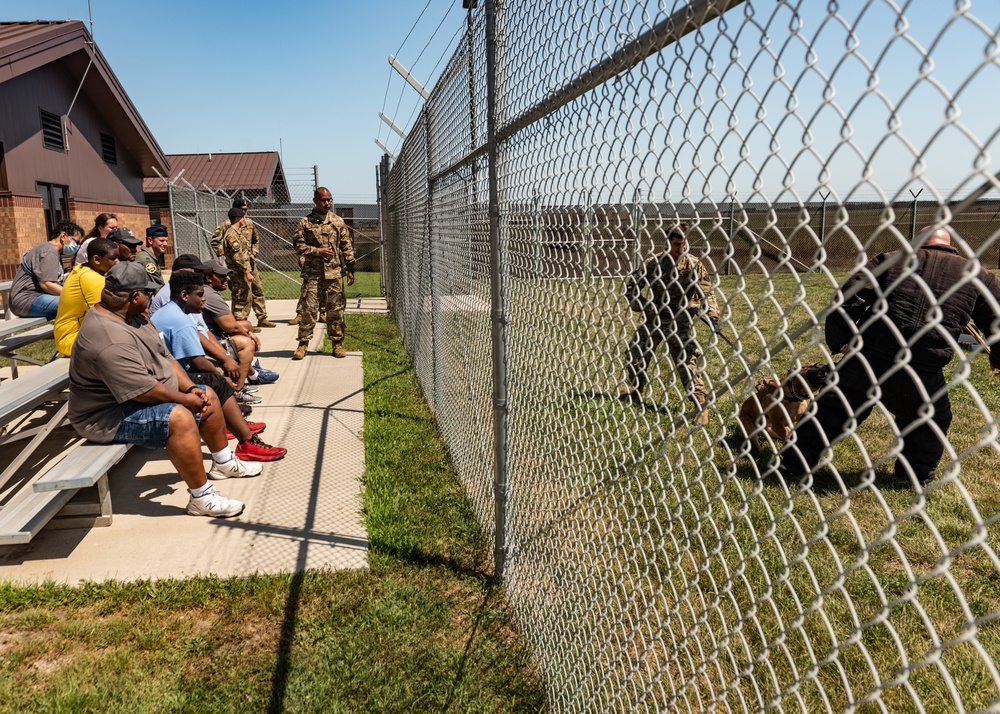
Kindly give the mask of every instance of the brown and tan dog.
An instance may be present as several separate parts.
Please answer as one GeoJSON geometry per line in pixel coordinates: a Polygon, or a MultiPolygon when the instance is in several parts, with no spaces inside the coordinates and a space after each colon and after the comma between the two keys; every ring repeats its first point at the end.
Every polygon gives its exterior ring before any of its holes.
{"type": "Polygon", "coordinates": [[[762,453],[765,434],[775,441],[787,441],[797,421],[804,415],[810,400],[827,382],[830,368],[824,361],[804,365],[801,371],[790,370],[783,384],[774,379],[762,379],[757,383],[756,390],[742,405],[738,417],[749,440],[752,454],[757,457],[762,453]]]}

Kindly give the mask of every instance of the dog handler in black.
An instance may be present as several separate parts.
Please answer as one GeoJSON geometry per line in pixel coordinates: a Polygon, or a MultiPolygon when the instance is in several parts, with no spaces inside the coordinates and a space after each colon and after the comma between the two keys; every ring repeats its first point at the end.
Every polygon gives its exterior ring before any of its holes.
{"type": "MultiPolygon", "coordinates": [[[[923,485],[932,480],[944,450],[952,413],[943,367],[954,357],[954,347],[970,318],[988,338],[1000,331],[994,306],[1000,301],[1000,281],[990,272],[966,260],[952,244],[949,230],[938,227],[912,255],[879,254],[845,282],[841,293],[850,295],[860,282],[862,288],[827,318],[825,338],[832,351],[845,355],[836,367],[836,386],[819,397],[815,415],[803,417],[782,454],[782,471],[792,478],[814,469],[824,449],[837,443],[868,418],[878,401],[892,414],[903,443],[894,473],[923,485]],[[889,270],[879,267],[889,259],[889,270]]],[[[1000,352],[993,350],[989,359],[995,375],[1000,375],[1000,352]]]]}

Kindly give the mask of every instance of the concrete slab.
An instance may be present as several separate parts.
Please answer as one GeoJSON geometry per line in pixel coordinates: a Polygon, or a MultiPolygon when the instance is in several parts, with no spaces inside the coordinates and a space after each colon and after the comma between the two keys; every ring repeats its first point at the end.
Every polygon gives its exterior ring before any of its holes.
{"type": "MultiPolygon", "coordinates": [[[[363,425],[363,381],[361,353],[350,353],[346,360],[311,352],[305,360],[294,362],[290,358],[297,342],[297,328],[286,324],[294,314],[295,300],[268,301],[269,315],[280,326],[262,331],[261,364],[282,374],[277,383],[260,387],[263,404],[255,406],[251,419],[268,423],[263,440],[289,449],[285,460],[265,464],[259,478],[216,482],[217,489],[248,504],[245,513],[237,519],[212,519],[185,515],[188,493],[163,453],[134,448],[110,474],[114,522],[107,528],[63,530],[44,529],[29,545],[0,547],[0,579],[24,583],[51,581],[73,584],[85,581],[179,578],[212,574],[224,577],[297,571],[306,568],[366,568],[368,538],[361,517],[361,478],[364,470],[363,425]]],[[[320,347],[323,332],[316,328],[312,347],[320,347]]]]}

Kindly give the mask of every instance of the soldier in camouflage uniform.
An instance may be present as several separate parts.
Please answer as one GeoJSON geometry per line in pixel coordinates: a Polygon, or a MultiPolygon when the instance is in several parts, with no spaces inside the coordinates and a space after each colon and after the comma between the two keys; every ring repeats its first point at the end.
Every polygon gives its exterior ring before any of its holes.
{"type": "Polygon", "coordinates": [[[648,381],[646,370],[660,343],[666,340],[668,351],[675,365],[686,393],[695,402],[695,423],[707,424],[707,415],[704,406],[707,396],[705,385],[699,373],[698,365],[702,352],[694,336],[694,323],[701,314],[709,318],[714,331],[718,332],[718,306],[712,290],[709,274],[702,262],[690,254],[686,238],[687,225],[682,224],[666,232],[667,249],[648,258],[626,281],[626,298],[631,309],[642,313],[643,317],[629,346],[627,369],[629,389],[621,395],[622,400],[640,401],[648,381]],[[650,298],[643,297],[643,290],[648,291],[650,298]]]}
{"type": "Polygon", "coordinates": [[[224,257],[228,267],[233,271],[230,280],[230,289],[232,297],[232,313],[237,320],[246,320],[252,308],[257,317],[257,327],[275,327],[276,325],[267,319],[266,301],[256,264],[256,258],[259,248],[258,235],[254,223],[245,217],[245,200],[237,198],[229,212],[229,218],[217,227],[211,239],[212,248],[218,256],[224,257]]]}
{"type": "Polygon", "coordinates": [[[160,286],[165,285],[159,261],[166,250],[168,233],[165,226],[157,224],[149,226],[146,230],[146,245],[139,250],[134,261],[142,264],[149,278],[160,286]]]}
{"type": "Polygon", "coordinates": [[[301,298],[304,306],[298,333],[299,344],[293,355],[293,359],[304,359],[318,316],[320,291],[326,294],[326,315],[327,333],[333,345],[333,356],[340,358],[347,356],[343,347],[345,298],[342,272],[346,273],[347,285],[353,285],[355,261],[349,231],[344,221],[331,211],[332,197],[328,189],[321,187],[314,192],[314,210],[299,222],[293,239],[298,254],[304,258],[301,273],[303,280],[301,298]]]}

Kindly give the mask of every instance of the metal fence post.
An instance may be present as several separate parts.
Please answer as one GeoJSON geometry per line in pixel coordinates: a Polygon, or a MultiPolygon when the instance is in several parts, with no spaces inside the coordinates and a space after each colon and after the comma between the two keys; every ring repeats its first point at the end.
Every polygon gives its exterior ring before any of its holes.
{"type": "Polygon", "coordinates": [[[911,194],[912,198],[911,223],[910,239],[911,243],[914,241],[916,234],[917,204],[918,197],[922,193],[923,189],[919,189],[915,195],[912,190],[908,190],[911,194]]]}
{"type": "Polygon", "coordinates": [[[497,144],[497,64],[496,17],[498,5],[502,5],[502,0],[487,0],[485,4],[488,161],[490,258],[491,278],[491,320],[494,439],[494,485],[495,519],[494,552],[495,575],[499,580],[503,578],[507,549],[506,537],[508,484],[507,433],[508,424],[506,330],[507,321],[506,288],[504,251],[501,245],[498,170],[499,148],[497,144]]]}
{"type": "Polygon", "coordinates": [[[829,191],[825,195],[821,194],[820,195],[822,199],[820,231],[820,242],[825,248],[826,241],[825,234],[826,212],[826,202],[830,195],[829,191]]]}

